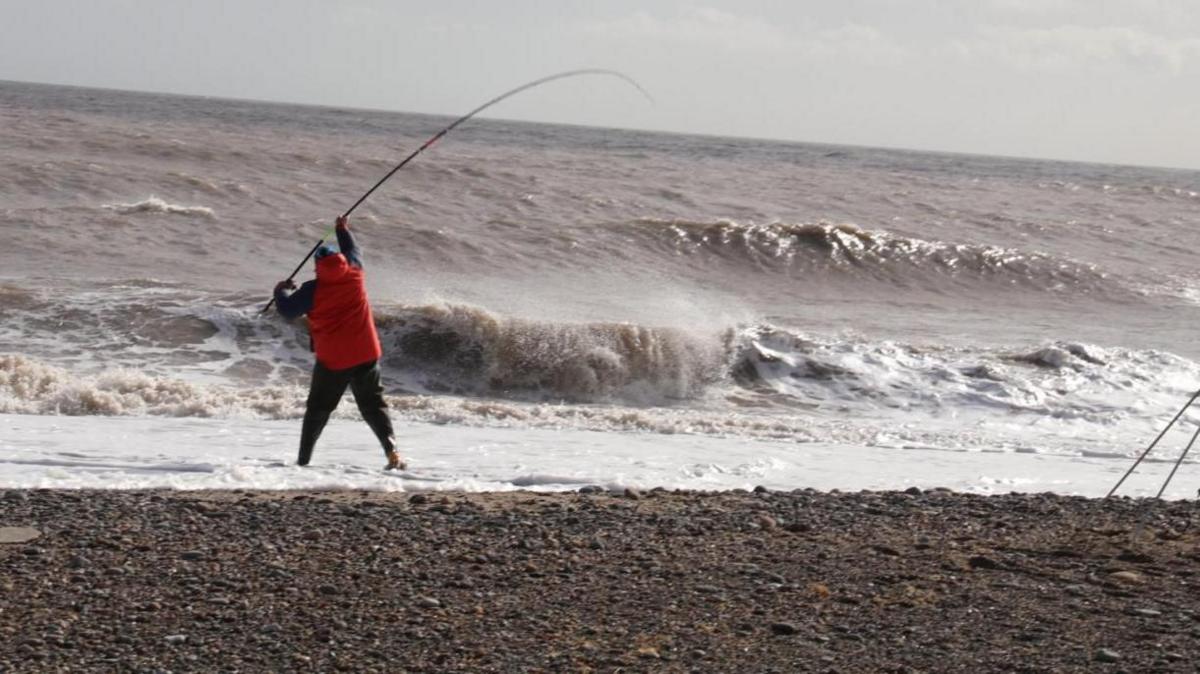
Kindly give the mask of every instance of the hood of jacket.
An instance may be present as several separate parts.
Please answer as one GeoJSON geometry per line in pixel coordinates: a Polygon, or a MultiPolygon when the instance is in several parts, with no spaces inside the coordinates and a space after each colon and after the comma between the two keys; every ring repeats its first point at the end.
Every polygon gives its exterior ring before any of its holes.
{"type": "Polygon", "coordinates": [[[344,279],[351,271],[351,267],[346,258],[343,254],[337,253],[322,258],[316,261],[316,274],[318,281],[322,281],[337,282],[344,279]]]}

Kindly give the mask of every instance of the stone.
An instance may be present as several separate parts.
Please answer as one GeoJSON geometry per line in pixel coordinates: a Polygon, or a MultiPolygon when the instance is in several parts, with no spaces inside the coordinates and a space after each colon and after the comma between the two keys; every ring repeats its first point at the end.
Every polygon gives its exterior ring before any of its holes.
{"type": "Polygon", "coordinates": [[[1105,648],[1101,648],[1094,654],[1093,659],[1098,662],[1113,663],[1121,660],[1121,655],[1113,650],[1105,648]]]}
{"type": "Polygon", "coordinates": [[[766,514],[760,513],[755,518],[755,524],[763,530],[774,530],[779,526],[777,521],[772,517],[766,514]]]}
{"type": "Polygon", "coordinates": [[[1002,566],[1000,563],[988,557],[980,555],[969,557],[968,564],[972,569],[998,569],[1002,566]]]}
{"type": "Polygon", "coordinates": [[[429,609],[440,608],[442,604],[438,599],[426,596],[417,597],[417,603],[420,607],[429,609]]]}
{"type": "Polygon", "coordinates": [[[174,635],[165,636],[164,640],[169,644],[174,645],[179,645],[185,643],[187,639],[187,636],[183,634],[174,634],[174,635]]]}
{"type": "Polygon", "coordinates": [[[0,527],[0,543],[24,543],[35,539],[41,536],[41,531],[31,527],[0,527]]]}
{"type": "Polygon", "coordinates": [[[770,625],[771,632],[776,635],[784,636],[797,634],[800,630],[795,624],[787,622],[775,622],[770,625]]]}
{"type": "Polygon", "coordinates": [[[1115,582],[1126,584],[1142,584],[1144,581],[1140,573],[1132,571],[1117,571],[1108,575],[1109,579],[1115,582]]]}

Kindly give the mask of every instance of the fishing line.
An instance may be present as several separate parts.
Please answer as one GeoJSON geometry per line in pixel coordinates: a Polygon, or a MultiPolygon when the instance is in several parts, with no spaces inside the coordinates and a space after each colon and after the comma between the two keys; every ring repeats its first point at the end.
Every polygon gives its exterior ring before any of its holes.
{"type": "MultiPolygon", "coordinates": [[[[458,126],[489,107],[523,91],[554,80],[581,75],[608,75],[617,77],[632,85],[653,103],[652,98],[647,91],[631,78],[617,71],[598,69],[579,69],[550,75],[525,84],[493,98],[467,113],[431,137],[387,173],[345,212],[342,217],[347,217],[377,189],[403,167],[458,126]]],[[[330,231],[315,244],[287,278],[288,281],[292,280],[305,264],[334,232],[330,231]]],[[[259,313],[265,313],[274,305],[273,297],[259,313]]]]}

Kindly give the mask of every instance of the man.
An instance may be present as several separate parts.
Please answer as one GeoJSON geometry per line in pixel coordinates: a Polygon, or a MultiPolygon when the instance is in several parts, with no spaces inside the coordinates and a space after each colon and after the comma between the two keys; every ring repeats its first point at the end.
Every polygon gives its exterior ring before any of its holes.
{"type": "Polygon", "coordinates": [[[280,314],[289,319],[307,314],[312,344],[316,357],[301,435],[298,464],[304,466],[309,463],[316,441],[349,385],[361,414],[381,443],[387,458],[386,470],[403,469],[407,466],[396,452],[394,434],[384,398],[378,361],[382,352],[366,292],[362,259],[346,218],[337,218],[335,229],[339,251],[322,244],[315,253],[316,279],[302,284],[298,290],[290,279],[275,285],[274,296],[280,314]]]}

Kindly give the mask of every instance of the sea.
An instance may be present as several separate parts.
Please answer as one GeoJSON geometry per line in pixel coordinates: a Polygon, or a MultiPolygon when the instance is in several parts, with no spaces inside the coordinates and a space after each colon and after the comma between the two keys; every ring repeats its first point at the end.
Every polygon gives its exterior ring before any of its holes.
{"type": "MultiPolygon", "coordinates": [[[[1104,496],[1181,410],[1182,415],[1117,494],[1195,499],[1200,482],[1197,453],[1187,454],[1200,414],[1184,407],[1200,385],[1200,172],[1192,171],[477,119],[461,124],[382,185],[352,213],[381,340],[383,379],[408,473],[384,473],[382,452],[347,396],[306,468],[293,465],[312,363],[306,324],[262,311],[276,282],[286,278],[340,215],[401,160],[455,119],[445,116],[0,82],[0,488],[493,490],[654,489],[949,489],[975,493],[1042,492],[1104,496]]],[[[298,282],[312,277],[312,262],[300,266],[298,282]]],[[[484,113],[504,117],[503,103],[484,113]]]]}

